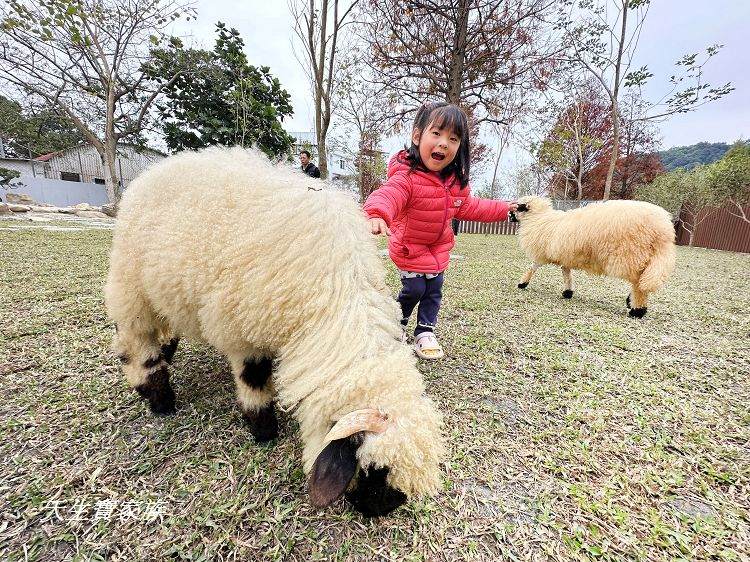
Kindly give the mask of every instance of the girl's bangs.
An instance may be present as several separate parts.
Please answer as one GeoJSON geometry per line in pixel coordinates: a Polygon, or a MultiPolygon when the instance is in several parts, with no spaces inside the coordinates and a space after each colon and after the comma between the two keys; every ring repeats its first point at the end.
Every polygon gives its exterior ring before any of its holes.
{"type": "Polygon", "coordinates": [[[428,128],[434,126],[440,130],[447,129],[452,130],[462,141],[465,137],[465,118],[460,109],[452,105],[448,105],[434,109],[430,118],[428,128]]]}

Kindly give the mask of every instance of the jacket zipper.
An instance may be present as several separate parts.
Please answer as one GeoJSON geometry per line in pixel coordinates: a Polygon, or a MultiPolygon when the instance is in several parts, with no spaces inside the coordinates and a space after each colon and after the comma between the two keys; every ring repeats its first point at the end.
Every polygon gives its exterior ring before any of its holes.
{"type": "MultiPolygon", "coordinates": [[[[445,196],[444,215],[442,225],[437,238],[432,244],[437,243],[441,238],[445,228],[447,220],[448,209],[449,197],[449,192],[446,186],[446,183],[444,179],[443,183],[443,187],[445,192],[445,196]]],[[[439,263],[436,256],[430,248],[431,255],[432,254],[435,260],[437,268],[439,269],[439,263]]]]}
{"type": "Polygon", "coordinates": [[[449,192],[445,181],[443,181],[443,186],[445,193],[444,217],[443,219],[442,226],[439,233],[437,238],[434,243],[437,243],[440,239],[445,228],[447,220],[447,215],[449,200],[449,192]]]}

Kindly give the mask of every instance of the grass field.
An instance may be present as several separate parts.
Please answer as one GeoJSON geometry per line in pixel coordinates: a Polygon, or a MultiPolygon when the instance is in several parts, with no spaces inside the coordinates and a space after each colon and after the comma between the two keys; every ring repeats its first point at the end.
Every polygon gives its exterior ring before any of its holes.
{"type": "MultiPolygon", "coordinates": [[[[451,453],[444,469],[444,492],[431,500],[412,503],[386,518],[366,521],[341,502],[321,512],[308,505],[295,422],[283,416],[281,438],[272,446],[255,445],[234,405],[233,385],[227,362],[208,347],[191,341],[177,351],[173,372],[179,413],[155,419],[121,377],[116,359],[108,348],[114,328],[106,321],[101,292],[111,237],[110,230],[9,230],[10,222],[0,222],[0,559],[5,560],[545,560],[748,560],[750,549],[750,255],[680,248],[676,273],[666,289],[654,297],[644,320],[629,319],[624,308],[627,286],[619,281],[578,275],[575,298],[563,301],[560,272],[542,268],[525,292],[514,288],[526,262],[513,237],[461,235],[455,251],[465,258],[454,261],[447,277],[439,334],[448,356],[441,362],[420,364],[429,390],[444,412],[451,453]]],[[[396,293],[397,280],[391,269],[389,280],[396,293]]]]}

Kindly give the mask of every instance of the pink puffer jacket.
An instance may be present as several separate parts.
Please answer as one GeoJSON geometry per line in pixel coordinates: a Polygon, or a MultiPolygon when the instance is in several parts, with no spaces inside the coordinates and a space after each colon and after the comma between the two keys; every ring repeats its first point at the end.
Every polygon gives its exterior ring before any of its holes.
{"type": "Polygon", "coordinates": [[[401,270],[425,273],[440,273],[448,267],[450,250],[454,247],[454,236],[451,226],[451,219],[487,222],[503,221],[507,218],[509,206],[507,202],[471,197],[469,186],[461,190],[458,182],[452,185],[452,177],[443,181],[437,173],[412,170],[405,158],[407,152],[403,151],[393,157],[389,164],[387,181],[367,198],[364,208],[368,218],[379,217],[385,220],[392,232],[389,241],[389,254],[396,266],[401,270]]]}

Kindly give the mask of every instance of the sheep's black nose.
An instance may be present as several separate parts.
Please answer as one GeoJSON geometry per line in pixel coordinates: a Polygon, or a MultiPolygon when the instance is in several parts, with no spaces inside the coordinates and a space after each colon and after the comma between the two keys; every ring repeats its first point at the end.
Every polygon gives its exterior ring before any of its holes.
{"type": "Polygon", "coordinates": [[[509,218],[510,222],[519,222],[515,212],[510,212],[509,214],[509,218]]]}
{"type": "Polygon", "coordinates": [[[406,502],[407,497],[403,492],[390,486],[386,482],[389,468],[375,469],[371,467],[366,475],[361,473],[355,488],[346,494],[347,499],[355,509],[367,517],[374,517],[386,515],[406,502]]]}

